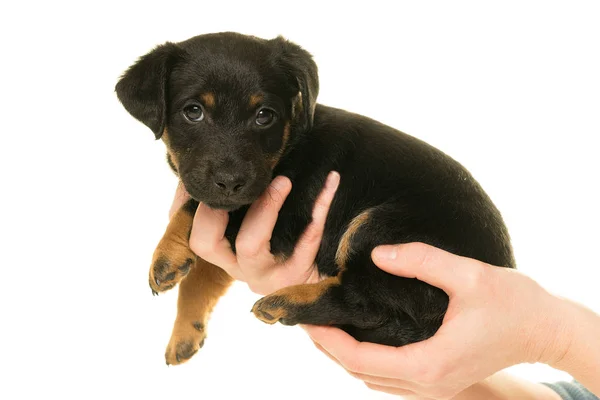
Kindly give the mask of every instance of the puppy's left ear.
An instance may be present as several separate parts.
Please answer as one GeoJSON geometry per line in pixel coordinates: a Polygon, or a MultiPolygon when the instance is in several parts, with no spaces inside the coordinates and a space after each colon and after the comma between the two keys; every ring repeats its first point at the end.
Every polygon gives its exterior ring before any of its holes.
{"type": "Polygon", "coordinates": [[[125,109],[134,117],[146,125],[154,132],[156,139],[161,137],[166,124],[167,110],[167,85],[171,69],[183,55],[183,50],[174,44],[167,42],[143,56],[125,72],[116,85],[115,90],[118,97],[125,109]]]}
{"type": "Polygon", "coordinates": [[[317,96],[319,91],[318,68],[310,53],[299,46],[280,36],[270,41],[275,46],[275,55],[278,66],[283,69],[284,74],[288,77],[290,85],[296,89],[299,95],[297,107],[295,111],[298,116],[298,123],[301,129],[305,131],[312,128],[317,96]]]}

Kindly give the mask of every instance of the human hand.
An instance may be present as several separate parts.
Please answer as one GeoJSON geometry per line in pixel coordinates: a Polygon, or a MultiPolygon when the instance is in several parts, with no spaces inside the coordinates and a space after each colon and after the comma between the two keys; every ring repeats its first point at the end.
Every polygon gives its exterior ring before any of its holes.
{"type": "Polygon", "coordinates": [[[355,377],[364,381],[369,388],[388,393],[430,399],[449,399],[474,384],[509,366],[524,362],[554,364],[565,352],[570,339],[570,328],[562,317],[568,313],[559,299],[551,295],[533,280],[515,270],[494,267],[472,259],[461,257],[421,243],[411,243],[394,246],[381,246],[372,253],[374,262],[382,269],[393,274],[421,280],[443,289],[450,297],[449,306],[441,327],[431,339],[397,348],[357,341],[343,331],[329,327],[305,326],[316,346],[355,377]]]}
{"type": "MultiPolygon", "coordinates": [[[[224,236],[228,221],[228,211],[212,209],[201,203],[196,212],[190,237],[190,248],[201,258],[224,269],[233,278],[247,283],[254,293],[265,295],[287,286],[306,283],[314,283],[320,279],[314,260],[318,251],[328,211],[338,186],[340,177],[336,171],[328,175],[324,188],[316,200],[312,215],[312,220],[299,240],[291,257],[284,261],[278,260],[270,251],[270,239],[280,209],[291,190],[291,182],[287,177],[281,176],[276,177],[265,191],[250,207],[243,221],[236,239],[236,255],[232,250],[229,242],[224,236]]],[[[181,183],[177,189],[170,213],[170,216],[190,198],[181,183]]]]}

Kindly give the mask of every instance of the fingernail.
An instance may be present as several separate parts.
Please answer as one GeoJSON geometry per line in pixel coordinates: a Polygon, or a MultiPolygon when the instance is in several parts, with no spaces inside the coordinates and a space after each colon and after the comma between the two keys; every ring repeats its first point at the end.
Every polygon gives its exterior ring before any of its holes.
{"type": "Polygon", "coordinates": [[[285,187],[286,183],[286,178],[283,176],[277,176],[272,182],[271,186],[272,184],[273,189],[277,190],[281,190],[285,187]]]}
{"type": "Polygon", "coordinates": [[[331,172],[330,172],[327,178],[325,183],[325,187],[328,189],[333,189],[331,190],[337,189],[338,186],[340,181],[340,175],[337,171],[333,171],[331,172]]]}
{"type": "Polygon", "coordinates": [[[373,257],[383,261],[384,260],[393,260],[397,258],[397,246],[391,245],[384,245],[378,247],[374,249],[373,253],[373,257]]]}

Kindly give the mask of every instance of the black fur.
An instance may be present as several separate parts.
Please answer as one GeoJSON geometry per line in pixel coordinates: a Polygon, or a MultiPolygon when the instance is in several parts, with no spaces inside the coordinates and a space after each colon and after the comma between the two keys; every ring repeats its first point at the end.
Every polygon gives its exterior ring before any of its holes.
{"type": "Polygon", "coordinates": [[[127,110],[137,119],[144,123],[154,132],[157,139],[161,137],[165,127],[167,108],[166,100],[168,87],[167,88],[168,77],[174,64],[183,53],[177,46],[171,43],[167,43],[158,47],[150,53],[142,57],[128,70],[126,75],[128,79],[121,79],[115,88],[119,99],[127,110]]]}
{"type": "MultiPolygon", "coordinates": [[[[370,257],[373,247],[382,244],[424,242],[456,254],[477,259],[498,266],[515,268],[509,235],[499,211],[469,172],[449,156],[422,141],[366,117],[316,103],[318,88],[317,68],[308,52],[281,38],[266,40],[230,33],[199,36],[177,44],[168,43],[145,56],[124,75],[116,87],[117,93],[126,109],[153,130],[157,137],[167,128],[169,148],[178,156],[179,174],[191,196],[211,206],[230,210],[230,220],[226,235],[232,245],[249,204],[263,191],[274,176],[285,175],[291,179],[293,188],[282,208],[270,242],[273,253],[289,256],[310,220],[313,204],[331,170],[341,173],[341,182],[330,210],[316,263],[321,274],[331,276],[339,273],[334,257],[340,240],[351,220],[365,210],[371,209],[369,221],[358,230],[352,242],[352,253],[341,276],[342,285],[330,288],[316,303],[300,307],[284,323],[330,324],[340,326],[359,340],[396,345],[401,345],[429,338],[439,328],[448,304],[448,297],[443,291],[420,281],[393,276],[376,267],[370,257]],[[193,124],[185,120],[181,111],[190,100],[198,103],[201,93],[214,93],[216,104],[213,110],[207,106],[206,121],[193,124]],[[248,108],[248,97],[259,92],[265,97],[257,108],[265,106],[276,111],[279,120],[267,129],[254,125],[255,110],[248,108]],[[212,181],[215,171],[242,174],[246,184],[237,194],[222,195],[212,181]],[[289,138],[285,139],[285,124],[290,123],[289,138]],[[278,162],[269,164],[276,157],[278,162]]],[[[193,213],[196,203],[192,202],[189,211],[193,213]]]]}

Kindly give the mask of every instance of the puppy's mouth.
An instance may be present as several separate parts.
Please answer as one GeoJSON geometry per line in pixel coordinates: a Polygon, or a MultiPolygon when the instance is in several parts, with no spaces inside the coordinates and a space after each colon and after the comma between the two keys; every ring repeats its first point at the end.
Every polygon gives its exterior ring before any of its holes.
{"type": "Polygon", "coordinates": [[[232,195],[228,196],[217,194],[210,190],[202,190],[195,187],[196,186],[183,183],[189,195],[195,200],[204,204],[213,209],[216,209],[230,211],[234,211],[242,207],[250,204],[254,202],[268,185],[268,182],[262,189],[256,185],[252,189],[250,188],[239,195],[232,195]]]}
{"type": "Polygon", "coordinates": [[[250,202],[245,202],[243,203],[227,201],[203,201],[196,199],[197,200],[202,202],[212,209],[216,209],[223,210],[230,212],[230,211],[234,211],[245,205],[252,203],[250,202]]]}

